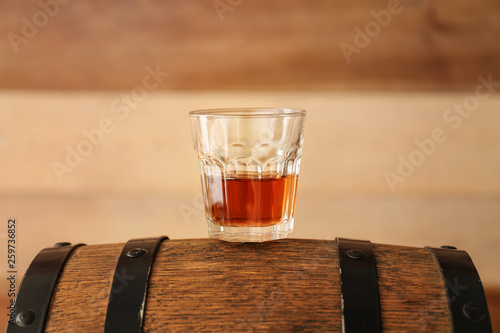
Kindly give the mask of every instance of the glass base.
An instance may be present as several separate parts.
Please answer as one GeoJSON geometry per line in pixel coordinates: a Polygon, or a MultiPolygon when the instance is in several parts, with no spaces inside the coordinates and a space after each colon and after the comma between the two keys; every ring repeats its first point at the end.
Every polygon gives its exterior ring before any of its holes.
{"type": "Polygon", "coordinates": [[[240,227],[222,226],[207,220],[208,233],[210,238],[222,240],[230,242],[262,242],[286,238],[288,234],[293,231],[293,220],[287,221],[275,225],[263,227],[240,227]]]}

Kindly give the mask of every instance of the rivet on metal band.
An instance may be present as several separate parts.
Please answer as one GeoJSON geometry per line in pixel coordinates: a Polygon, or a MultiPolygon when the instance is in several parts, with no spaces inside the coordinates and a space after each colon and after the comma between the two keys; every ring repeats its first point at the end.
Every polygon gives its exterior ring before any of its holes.
{"type": "Polygon", "coordinates": [[[58,243],[53,247],[44,249],[34,258],[27,271],[21,284],[16,301],[16,312],[15,325],[10,320],[5,333],[43,333],[50,305],[55,287],[66,262],[76,248],[85,244],[77,244],[72,246],[70,243],[58,243]]]}
{"type": "Polygon", "coordinates": [[[140,333],[142,329],[143,316],[145,311],[146,296],[151,268],[157,251],[162,240],[169,239],[165,235],[157,238],[133,239],[126,243],[119,257],[113,279],[105,321],[105,333],[127,332],[128,333],[140,333]]]}
{"type": "Polygon", "coordinates": [[[492,332],[492,328],[485,295],[481,281],[476,269],[469,255],[465,251],[459,250],[451,246],[445,246],[438,248],[426,247],[433,255],[439,263],[447,292],[449,306],[451,311],[454,330],[454,333],[464,333],[468,332],[483,333],[488,333],[492,332]]]}
{"type": "Polygon", "coordinates": [[[350,333],[373,332],[375,333],[382,332],[382,324],[377,272],[377,265],[372,244],[368,241],[353,240],[340,238],[337,239],[339,250],[341,283],[343,306],[343,320],[344,332],[350,333]]]}

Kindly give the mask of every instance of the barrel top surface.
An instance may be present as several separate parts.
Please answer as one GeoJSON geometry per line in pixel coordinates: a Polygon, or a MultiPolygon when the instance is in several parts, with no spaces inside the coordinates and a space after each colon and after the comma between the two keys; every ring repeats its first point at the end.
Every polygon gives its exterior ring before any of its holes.
{"type": "MultiPolygon", "coordinates": [[[[163,240],[152,266],[146,301],[143,332],[186,331],[319,331],[342,332],[342,308],[338,245],[335,240],[299,239],[287,239],[262,243],[230,243],[206,238],[163,240]]],[[[373,244],[378,269],[381,306],[384,332],[415,331],[452,332],[446,300],[446,293],[439,269],[426,248],[373,244]]],[[[67,263],[55,291],[45,332],[95,332],[103,330],[110,289],[118,258],[125,244],[91,245],[78,248],[67,263]]],[[[124,272],[123,282],[133,278],[124,272]]]]}

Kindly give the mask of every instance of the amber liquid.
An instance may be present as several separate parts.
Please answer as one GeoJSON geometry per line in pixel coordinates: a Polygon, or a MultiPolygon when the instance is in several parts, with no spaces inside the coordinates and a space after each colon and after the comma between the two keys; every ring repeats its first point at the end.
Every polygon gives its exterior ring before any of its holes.
{"type": "Polygon", "coordinates": [[[273,225],[281,222],[285,219],[293,218],[295,200],[297,177],[288,175],[283,177],[263,179],[255,178],[237,178],[205,177],[205,190],[208,197],[208,209],[213,222],[220,225],[230,226],[260,227],[273,225]]]}

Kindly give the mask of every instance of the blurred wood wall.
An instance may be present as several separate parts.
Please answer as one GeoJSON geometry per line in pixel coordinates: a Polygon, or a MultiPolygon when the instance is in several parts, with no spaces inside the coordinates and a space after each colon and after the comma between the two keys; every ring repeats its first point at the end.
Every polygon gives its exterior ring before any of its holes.
{"type": "MultiPolygon", "coordinates": [[[[20,219],[20,275],[40,249],[58,241],[97,243],[122,242],[130,238],[167,234],[173,238],[206,237],[195,153],[191,148],[187,111],[197,108],[248,105],[283,105],[308,109],[309,114],[294,237],[303,238],[352,237],[383,243],[415,246],[453,244],[470,252],[486,285],[495,327],[500,327],[500,269],[497,262],[500,209],[500,147],[500,90],[476,107],[458,131],[442,119],[446,111],[473,95],[480,76],[500,82],[500,2],[495,0],[371,0],[290,0],[286,1],[242,0],[155,1],[81,0],[1,0],[0,7],[0,216],[20,219]],[[450,138],[392,193],[384,178],[384,172],[398,169],[398,156],[406,156],[416,149],[415,140],[428,138],[433,129],[443,127],[450,138]],[[54,161],[64,162],[69,150],[85,140],[84,130],[93,130],[108,116],[116,126],[80,165],[59,180],[52,166],[54,161]],[[141,84],[150,70],[161,76],[154,93],[133,107],[125,118],[114,112],[113,104],[141,84]]],[[[0,283],[0,291],[6,291],[6,280],[0,283]]],[[[0,316],[0,327],[4,327],[5,315],[0,316]]],[[[0,306],[7,300],[0,294],[0,306]]]]}
{"type": "Polygon", "coordinates": [[[147,1],[90,0],[86,1],[52,0],[31,1],[3,0],[0,4],[0,88],[59,89],[129,89],[142,80],[147,66],[156,67],[171,74],[161,85],[161,89],[223,89],[238,90],[337,89],[466,89],[475,86],[479,75],[500,76],[500,2],[492,0],[469,1],[465,0],[387,0],[364,1],[359,0],[275,1],[255,0],[147,1]]]}

